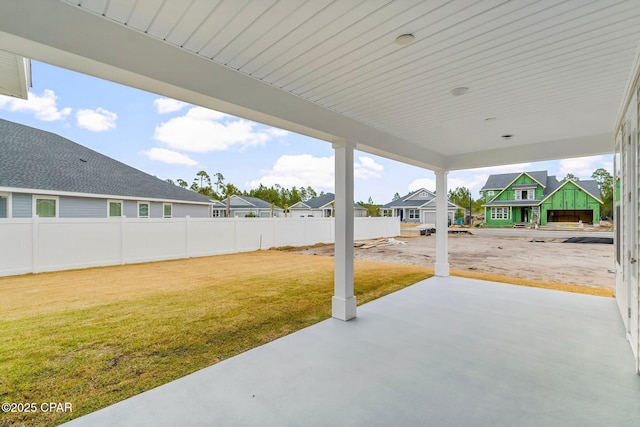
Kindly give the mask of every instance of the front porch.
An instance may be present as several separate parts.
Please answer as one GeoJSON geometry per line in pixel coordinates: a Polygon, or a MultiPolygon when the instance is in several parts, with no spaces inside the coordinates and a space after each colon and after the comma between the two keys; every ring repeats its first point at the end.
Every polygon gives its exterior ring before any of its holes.
{"type": "Polygon", "coordinates": [[[633,361],[614,299],[449,277],[435,277],[357,308],[359,317],[349,322],[328,320],[67,424],[71,426],[119,425],[337,425],[538,426],[635,426],[640,418],[640,378],[634,374],[633,361]]]}

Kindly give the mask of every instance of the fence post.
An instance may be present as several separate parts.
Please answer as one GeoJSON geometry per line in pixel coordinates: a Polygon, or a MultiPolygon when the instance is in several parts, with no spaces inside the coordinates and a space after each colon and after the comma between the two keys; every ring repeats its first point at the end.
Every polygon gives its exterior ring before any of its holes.
{"type": "Polygon", "coordinates": [[[39,265],[39,218],[37,214],[32,217],[32,267],[31,269],[33,273],[37,273],[39,270],[38,263],[39,265]]]}
{"type": "Polygon", "coordinates": [[[189,239],[190,225],[190,217],[188,214],[185,218],[185,258],[189,258],[190,256],[189,243],[190,243],[189,239]]]}
{"type": "Polygon", "coordinates": [[[126,228],[126,216],[122,214],[120,223],[121,225],[120,240],[121,240],[120,244],[121,258],[121,265],[124,265],[126,263],[125,252],[126,247],[125,243],[126,233],[125,226],[126,228]]]}

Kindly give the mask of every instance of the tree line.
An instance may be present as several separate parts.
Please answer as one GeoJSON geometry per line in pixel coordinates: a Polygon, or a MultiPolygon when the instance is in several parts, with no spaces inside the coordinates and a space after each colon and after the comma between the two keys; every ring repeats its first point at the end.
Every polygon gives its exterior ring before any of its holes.
{"type": "Polygon", "coordinates": [[[262,184],[253,189],[241,191],[238,187],[231,183],[226,182],[222,173],[218,172],[211,177],[205,170],[198,171],[193,181],[190,186],[187,181],[180,179],[173,180],[167,179],[166,181],[170,183],[193,191],[208,197],[222,201],[227,200],[234,194],[258,198],[279,207],[287,208],[298,202],[303,201],[326,194],[321,191],[319,193],[310,186],[306,187],[299,187],[285,188],[278,184],[268,187],[262,184]]]}

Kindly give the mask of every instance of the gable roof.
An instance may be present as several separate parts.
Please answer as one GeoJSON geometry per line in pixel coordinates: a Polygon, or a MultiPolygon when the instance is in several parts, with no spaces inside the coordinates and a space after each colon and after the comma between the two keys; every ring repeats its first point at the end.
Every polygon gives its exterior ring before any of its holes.
{"type": "MultiPolygon", "coordinates": [[[[290,209],[298,209],[302,210],[315,209],[321,209],[329,206],[335,199],[334,193],[327,193],[320,196],[315,197],[303,202],[298,202],[292,205],[290,209]]],[[[354,209],[365,209],[360,205],[354,202],[354,209]]]]}
{"type": "Polygon", "coordinates": [[[328,193],[312,198],[303,203],[312,209],[318,209],[322,208],[334,201],[335,197],[334,193],[328,193]]]}
{"type": "MultiPolygon", "coordinates": [[[[548,198],[554,193],[569,182],[573,182],[577,186],[601,203],[600,190],[597,181],[593,180],[573,181],[558,181],[555,175],[547,176],[547,171],[542,171],[538,172],[534,172],[540,177],[544,176],[540,172],[544,172],[546,186],[544,186],[543,194],[541,199],[531,200],[495,200],[509,185],[509,184],[493,197],[490,201],[483,205],[484,206],[527,205],[538,205],[548,198]]],[[[511,182],[524,173],[514,174],[500,174],[503,175],[517,175],[511,182]]],[[[500,179],[498,179],[491,182],[500,182],[500,179]]],[[[532,172],[526,173],[531,176],[532,172]]],[[[518,188],[516,184],[513,188],[518,188]]],[[[488,178],[491,179],[491,177],[497,175],[493,175],[488,178]]],[[[486,185],[482,188],[485,189],[486,185]]]]}
{"type": "Polygon", "coordinates": [[[594,198],[600,203],[602,203],[600,196],[600,192],[599,187],[597,181],[593,180],[575,181],[571,180],[567,180],[558,183],[557,188],[550,192],[546,192],[540,204],[552,196],[556,192],[566,185],[572,183],[594,198]]]}
{"type": "MultiPolygon", "coordinates": [[[[247,196],[235,194],[231,196],[230,207],[234,209],[243,208],[248,206],[260,209],[271,209],[271,203],[258,198],[247,196]],[[245,203],[240,202],[240,203],[233,201],[239,199],[243,200],[245,203]]],[[[281,209],[280,207],[274,206],[275,209],[281,209]]]]}
{"type": "Polygon", "coordinates": [[[0,119],[0,187],[90,194],[117,197],[130,197],[144,199],[156,199],[210,204],[210,198],[164,181],[55,134],[12,122],[0,119]]]}
{"type": "Polygon", "coordinates": [[[548,171],[533,171],[531,172],[522,172],[499,174],[490,175],[481,190],[483,191],[490,190],[502,190],[506,188],[518,178],[522,175],[525,174],[544,187],[546,186],[548,171]]]}
{"type": "Polygon", "coordinates": [[[398,200],[392,201],[380,207],[383,209],[395,207],[418,207],[423,205],[429,201],[435,199],[435,194],[432,192],[424,188],[420,188],[401,197],[398,200]],[[413,199],[416,195],[424,191],[426,191],[430,197],[426,199],[413,199]]]}

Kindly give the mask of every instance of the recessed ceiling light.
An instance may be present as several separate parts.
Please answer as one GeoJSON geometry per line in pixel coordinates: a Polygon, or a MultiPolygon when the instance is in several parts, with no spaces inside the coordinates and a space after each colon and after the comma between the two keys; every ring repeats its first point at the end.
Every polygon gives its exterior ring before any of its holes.
{"type": "Polygon", "coordinates": [[[399,36],[398,36],[395,41],[396,44],[401,45],[406,45],[414,41],[415,37],[411,34],[404,34],[399,36]]]}
{"type": "Polygon", "coordinates": [[[504,134],[506,135],[502,135],[501,137],[506,140],[510,140],[512,139],[514,135],[510,134],[504,134]]]}
{"type": "Polygon", "coordinates": [[[469,90],[469,88],[467,87],[456,87],[450,91],[451,95],[456,96],[458,96],[466,94],[469,90]]]}

